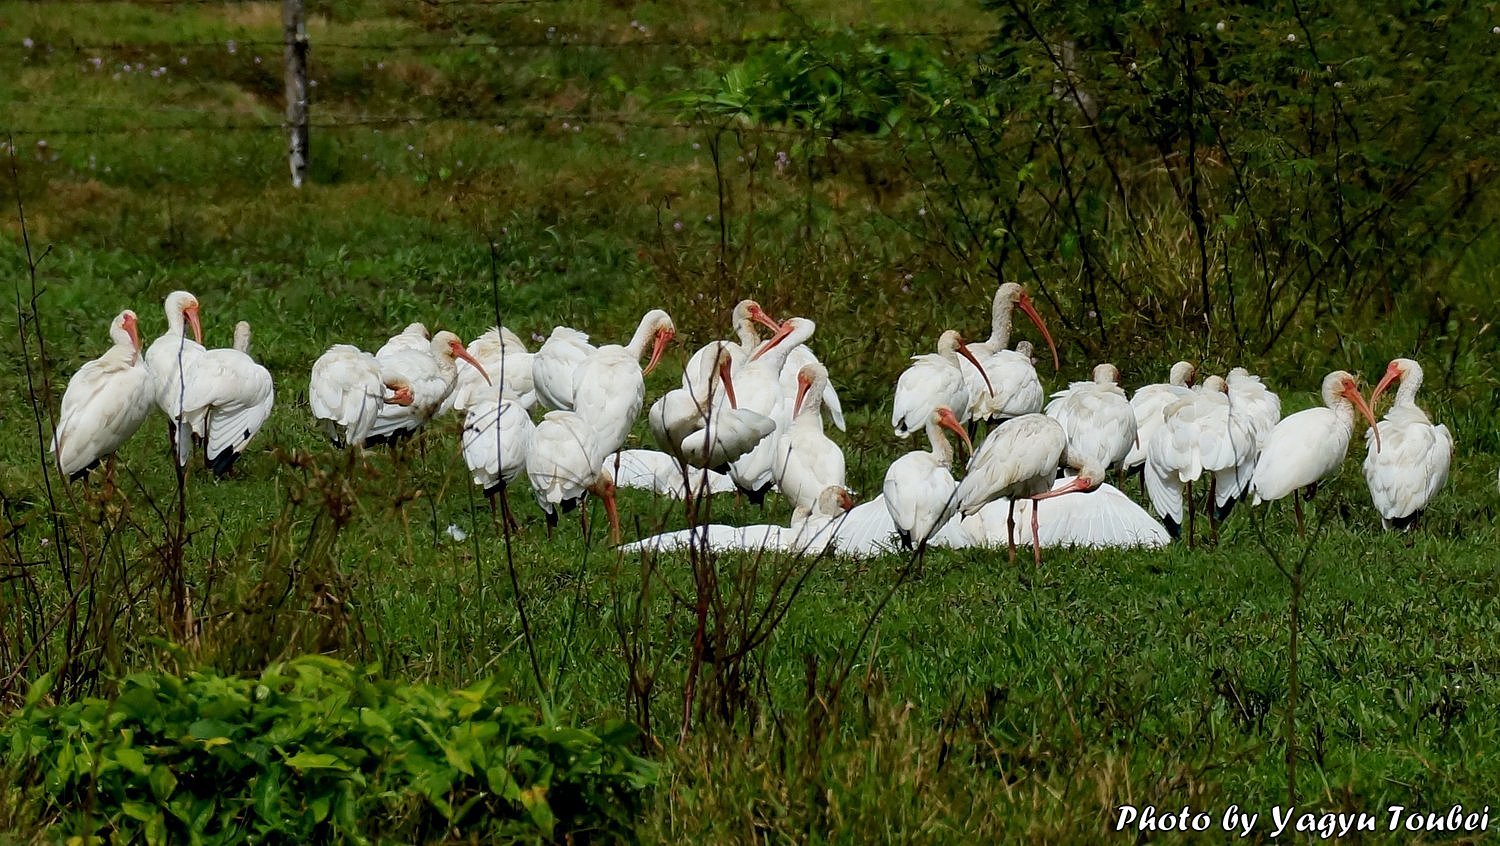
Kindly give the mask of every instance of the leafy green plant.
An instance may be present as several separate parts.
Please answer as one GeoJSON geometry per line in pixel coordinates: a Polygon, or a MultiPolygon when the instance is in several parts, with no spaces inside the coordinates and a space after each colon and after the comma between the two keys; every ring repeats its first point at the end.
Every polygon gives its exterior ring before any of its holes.
{"type": "Polygon", "coordinates": [[[16,782],[37,794],[58,826],[85,841],[210,843],[404,840],[423,841],[447,834],[528,839],[616,840],[629,837],[641,795],[656,779],[656,765],[628,751],[638,732],[628,723],[609,723],[594,731],[538,719],[530,709],[506,703],[509,695],[490,679],[461,690],[401,684],[330,658],[311,655],[267,668],[257,679],[198,672],[180,678],[155,672],[130,675],[114,700],[91,698],[60,705],[46,704],[50,679],[34,684],[25,705],[0,730],[6,764],[16,782]]]}

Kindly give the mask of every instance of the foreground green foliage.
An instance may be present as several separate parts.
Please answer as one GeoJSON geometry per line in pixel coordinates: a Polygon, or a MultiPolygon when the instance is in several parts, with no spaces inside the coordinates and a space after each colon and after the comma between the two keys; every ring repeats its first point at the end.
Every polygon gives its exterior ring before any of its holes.
{"type": "Polygon", "coordinates": [[[445,832],[468,837],[614,839],[631,830],[641,794],[655,779],[656,767],[627,750],[637,732],[617,722],[595,732],[539,720],[533,711],[512,704],[502,686],[487,680],[462,690],[399,684],[331,659],[306,657],[268,668],[257,678],[236,678],[200,671],[181,678],[156,672],[130,675],[112,700],[89,698],[66,704],[46,705],[47,679],[34,688],[25,706],[0,726],[0,741],[14,785],[35,793],[60,833],[117,842],[174,843],[228,843],[395,840],[423,841],[445,832]]]}

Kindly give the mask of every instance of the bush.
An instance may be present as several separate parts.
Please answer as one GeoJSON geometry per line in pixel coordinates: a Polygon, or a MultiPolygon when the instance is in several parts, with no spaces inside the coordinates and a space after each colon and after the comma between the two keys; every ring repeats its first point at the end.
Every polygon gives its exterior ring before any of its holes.
{"type": "Polygon", "coordinates": [[[10,774],[67,834],[118,842],[207,843],[403,840],[417,843],[447,837],[481,838],[615,840],[630,838],[641,794],[656,778],[656,765],[628,751],[638,732],[629,724],[613,723],[593,732],[542,721],[526,708],[504,704],[505,694],[492,680],[459,691],[396,683],[329,658],[312,656],[269,667],[257,678],[235,678],[202,671],[182,678],[156,672],[130,675],[113,701],[91,698],[63,705],[44,705],[48,680],[35,684],[26,704],[0,731],[10,774]]]}

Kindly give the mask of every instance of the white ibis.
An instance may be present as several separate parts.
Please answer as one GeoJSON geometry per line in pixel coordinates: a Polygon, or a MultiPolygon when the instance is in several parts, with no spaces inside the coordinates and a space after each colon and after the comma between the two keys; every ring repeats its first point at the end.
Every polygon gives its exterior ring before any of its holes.
{"type": "Polygon", "coordinates": [[[1433,497],[1446,483],[1454,450],[1454,437],[1445,425],[1434,425],[1427,414],[1416,404],[1416,395],[1423,381],[1423,370],[1415,360],[1400,358],[1390,362],[1384,376],[1371,396],[1372,407],[1391,383],[1400,380],[1395,400],[1380,423],[1366,433],[1368,449],[1363,468],[1372,499],[1385,527],[1406,530],[1412,528],[1433,497]],[[1384,448],[1377,448],[1373,435],[1378,432],[1384,448]]]}
{"type": "Polygon", "coordinates": [[[1147,445],[1147,457],[1143,472],[1144,485],[1154,509],[1164,520],[1168,532],[1174,537],[1178,536],[1184,523],[1189,524],[1189,541],[1194,511],[1192,485],[1205,475],[1209,477],[1212,494],[1208,502],[1211,509],[1223,509],[1212,513],[1224,515],[1231,500],[1248,484],[1259,455],[1259,445],[1250,419],[1233,407],[1225,380],[1211,375],[1202,384],[1201,388],[1167,406],[1162,413],[1164,419],[1147,445]]]}
{"type": "Polygon", "coordinates": [[[952,514],[958,485],[950,471],[954,452],[942,430],[946,428],[956,433],[972,453],[972,442],[952,409],[940,405],[929,417],[925,429],[931,450],[909,452],[892,463],[885,474],[882,492],[885,504],[904,549],[923,549],[930,538],[952,514]]]}
{"type": "Polygon", "coordinates": [[[759,553],[788,552],[799,554],[819,554],[836,542],[839,520],[854,504],[846,488],[831,486],[821,493],[813,506],[796,509],[788,527],[764,524],[737,526],[718,524],[705,524],[690,528],[656,535],[620,547],[621,551],[630,552],[679,550],[694,546],[718,552],[739,551],[759,553]]]}
{"type": "Polygon", "coordinates": [[[168,330],[150,345],[145,354],[146,363],[157,384],[155,400],[168,419],[169,429],[177,424],[182,395],[184,375],[198,356],[204,352],[199,314],[199,302],[193,294],[185,291],[174,291],[165,298],[164,307],[168,330]],[[187,325],[191,326],[193,338],[189,339],[186,332],[187,325]]]}
{"type": "Polygon", "coordinates": [[[113,344],[103,355],[84,364],[69,381],[62,399],[51,447],[60,471],[71,480],[83,478],[104,459],[109,458],[139,429],[153,407],[156,391],[154,380],[141,354],[137,320],[134,311],[125,310],[114,318],[108,331],[113,344]]]}
{"type": "Polygon", "coordinates": [[[399,334],[393,336],[375,352],[377,359],[384,359],[397,351],[424,352],[429,349],[431,336],[426,326],[420,322],[409,323],[399,334]]]}
{"type": "Polygon", "coordinates": [[[1068,389],[1055,393],[1045,412],[1062,426],[1067,442],[1062,462],[1074,468],[1096,464],[1107,469],[1118,469],[1136,442],[1137,435],[1134,412],[1124,392],[1118,385],[1119,371],[1113,364],[1103,363],[1094,368],[1092,382],[1072,382],[1068,389]]]}
{"type": "Polygon", "coordinates": [[[309,382],[309,402],[314,418],[320,422],[331,442],[340,449],[348,445],[362,445],[375,423],[384,404],[410,405],[412,398],[409,387],[390,391],[382,379],[380,365],[374,356],[348,344],[339,344],[331,347],[314,362],[309,382]]]}
{"type": "Polygon", "coordinates": [[[507,327],[492,327],[469,344],[466,350],[497,383],[493,387],[475,368],[458,368],[454,388],[444,401],[439,414],[451,409],[461,413],[467,410],[467,402],[471,392],[478,392],[479,396],[499,395],[501,389],[513,393],[522,408],[528,411],[536,404],[532,365],[533,357],[519,337],[507,327]]]}
{"type": "Polygon", "coordinates": [[[941,334],[937,347],[938,352],[912,356],[912,364],[898,377],[893,402],[892,425],[898,438],[908,438],[912,432],[928,426],[937,408],[948,408],[953,416],[959,416],[960,422],[967,419],[970,406],[969,388],[960,361],[960,355],[968,361],[979,375],[985,392],[993,390],[979,362],[966,344],[958,331],[950,329],[941,334]]]}
{"type": "Polygon", "coordinates": [[[532,358],[532,370],[534,385],[538,401],[546,408],[552,410],[573,410],[574,375],[576,370],[596,348],[589,342],[589,335],[568,327],[556,326],[532,358]]]}
{"type": "Polygon", "coordinates": [[[686,464],[696,468],[725,469],[725,465],[739,458],[775,431],[776,425],[771,418],[737,406],[731,372],[733,360],[732,343],[717,342],[714,358],[700,360],[699,367],[708,373],[692,374],[692,362],[683,379],[692,389],[675,389],[660,397],[649,409],[648,420],[655,439],[665,451],[686,464]]]}
{"type": "Polygon", "coordinates": [[[457,361],[462,360],[477,370],[487,382],[489,377],[480,363],[467,352],[460,339],[452,332],[440,331],[422,348],[415,347],[415,340],[387,344],[376,356],[381,369],[382,378],[388,386],[403,386],[410,391],[411,401],[405,404],[382,404],[376,422],[365,439],[364,446],[395,442],[412,436],[436,414],[444,400],[453,389],[457,376],[457,361]]]}
{"type": "MultiPolygon", "coordinates": [[[[790,401],[797,389],[797,375],[803,367],[813,363],[822,366],[820,361],[805,342],[788,348],[787,356],[779,374],[780,383],[784,397],[790,401]]],[[[824,387],[821,394],[820,405],[822,412],[839,431],[846,431],[846,423],[840,399],[831,379],[824,387]]]]}
{"type": "Polygon", "coordinates": [[[495,395],[473,388],[466,401],[465,418],[461,439],[462,451],[474,483],[482,488],[493,509],[497,495],[500,501],[502,516],[508,526],[515,531],[517,525],[508,503],[507,490],[510,483],[525,469],[527,456],[536,427],[519,397],[504,387],[495,395]]]}
{"type": "MultiPolygon", "coordinates": [[[[1167,545],[1172,540],[1166,529],[1119,489],[1106,483],[1091,491],[1050,500],[1034,512],[1038,519],[1037,539],[1042,548],[1073,547],[1096,549],[1154,548],[1167,545]]],[[[970,546],[997,546],[1006,542],[1008,502],[997,499],[962,521],[970,546]]],[[[1036,504],[1023,498],[1016,506],[1017,518],[1024,522],[1032,516],[1036,504]]],[[[1063,477],[1052,484],[1055,490],[1074,483],[1070,477],[1063,477]]],[[[1021,542],[1030,544],[1031,540],[1023,535],[1021,542]]]]}
{"type": "MultiPolygon", "coordinates": [[[[959,485],[954,500],[956,510],[965,517],[973,515],[991,501],[1002,498],[1010,500],[1007,510],[1007,536],[1010,555],[1014,558],[1014,512],[1016,499],[1055,495],[1051,488],[1068,443],[1063,428],[1056,420],[1041,414],[1029,414],[1004,421],[988,434],[970,461],[967,473],[959,485]]],[[[1102,468],[1088,467],[1071,480],[1064,493],[1081,489],[1086,485],[1096,486],[1103,481],[1102,468]]],[[[1037,563],[1040,563],[1040,545],[1036,541],[1036,522],[1032,521],[1037,563]]]]}
{"type": "MultiPolygon", "coordinates": [[[[1252,504],[1277,500],[1300,491],[1310,501],[1320,483],[1336,475],[1345,457],[1354,426],[1356,409],[1375,427],[1374,416],[1360,391],[1355,377],[1345,371],[1334,371],[1324,378],[1321,390],[1324,406],[1300,411],[1285,418],[1276,425],[1268,438],[1254,472],[1251,484],[1252,504]]],[[[1302,498],[1293,497],[1299,535],[1304,533],[1302,498]]],[[[1378,452],[1381,444],[1379,429],[1375,428],[1374,444],[1378,452]]]]}
{"type": "Polygon", "coordinates": [[[771,418],[776,425],[776,430],[743,456],[731,463],[729,473],[736,485],[752,502],[761,503],[765,494],[775,483],[774,466],[775,455],[781,450],[780,443],[790,425],[790,408],[795,396],[789,400],[783,392],[780,377],[791,351],[812,336],[816,329],[814,321],[794,317],[782,322],[777,332],[754,353],[734,374],[738,407],[771,418]]]}
{"type": "Polygon", "coordinates": [[[1248,428],[1254,439],[1253,449],[1247,459],[1248,463],[1240,463],[1233,479],[1221,473],[1214,476],[1217,489],[1213,515],[1219,521],[1225,520],[1234,505],[1248,490],[1255,466],[1270,434],[1281,418],[1280,398],[1265,387],[1260,378],[1249,373],[1245,367],[1235,367],[1226,377],[1229,412],[1237,428],[1248,428]]]}
{"type": "Polygon", "coordinates": [[[778,488],[793,506],[813,507],[821,493],[830,486],[844,487],[846,480],[845,459],[841,449],[824,433],[821,415],[822,394],[828,378],[827,370],[820,364],[808,364],[798,373],[798,390],[793,408],[793,418],[784,438],[774,451],[772,471],[778,488]]]}
{"type": "Polygon", "coordinates": [[[597,434],[589,423],[576,412],[554,410],[545,416],[532,435],[530,450],[526,453],[525,468],[537,502],[546,516],[549,534],[558,521],[558,513],[572,511],[590,492],[603,500],[610,526],[612,544],[618,544],[620,532],[613,477],[604,466],[607,453],[601,450],[597,434]]]}
{"type": "Polygon", "coordinates": [[[583,360],[574,372],[573,409],[593,427],[599,439],[599,446],[605,455],[612,453],[621,447],[640,414],[645,395],[644,376],[656,367],[667,345],[675,335],[674,323],[665,311],[654,309],[645,314],[628,344],[600,346],[583,360]],[[649,352],[650,358],[643,371],[639,360],[649,352]]]}
{"type": "Polygon", "coordinates": [[[695,469],[688,473],[685,485],[682,465],[677,457],[657,450],[625,449],[605,459],[617,487],[648,490],[654,493],[682,499],[688,496],[697,496],[705,484],[709,493],[733,493],[736,487],[728,475],[711,470],[695,469]]]}
{"type": "Polygon", "coordinates": [[[1137,389],[1129,400],[1136,423],[1137,438],[1124,460],[1124,465],[1127,470],[1142,466],[1146,460],[1146,448],[1155,432],[1163,424],[1163,410],[1176,401],[1192,394],[1191,388],[1196,374],[1196,367],[1188,361],[1180,361],[1171,366],[1167,383],[1151,384],[1137,389]]]}
{"type": "Polygon", "coordinates": [[[969,420],[991,422],[1041,411],[1045,395],[1042,389],[1030,354],[1008,349],[1013,322],[1014,309],[1018,308],[1033,322],[1052,351],[1055,369],[1059,367],[1057,349],[1043,321],[1022,286],[1016,283],[1005,283],[998,288],[992,303],[992,327],[989,339],[970,345],[994,391],[988,391],[976,372],[964,371],[970,394],[969,420]]]}
{"type": "Polygon", "coordinates": [[[729,349],[735,368],[744,363],[759,347],[761,340],[756,324],[762,324],[774,332],[780,328],[778,323],[768,315],[755,300],[746,299],[739,302],[732,311],[731,319],[737,341],[715,341],[701,347],[690,358],[684,370],[684,389],[692,389],[688,383],[689,375],[705,372],[710,362],[715,360],[721,347],[729,349]]]}
{"type": "Polygon", "coordinates": [[[268,417],[274,403],[274,387],[270,373],[250,357],[248,350],[250,337],[249,324],[242,321],[236,325],[235,347],[205,350],[185,372],[180,412],[173,416],[189,429],[192,437],[185,437],[181,427],[173,428],[178,465],[186,466],[193,438],[205,441],[205,460],[217,479],[225,476],[268,417]]]}

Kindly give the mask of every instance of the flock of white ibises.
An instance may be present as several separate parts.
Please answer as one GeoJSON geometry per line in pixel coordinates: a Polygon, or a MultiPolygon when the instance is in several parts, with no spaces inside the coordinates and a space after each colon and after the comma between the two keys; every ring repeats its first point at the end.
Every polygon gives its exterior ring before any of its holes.
{"type": "MultiPolygon", "coordinates": [[[[1279,398],[1242,367],[1195,382],[1193,364],[1178,362],[1166,383],[1146,385],[1127,398],[1110,363],[1046,400],[1027,341],[1011,347],[1012,318],[1017,309],[1035,324],[1058,366],[1057,347],[1021,285],[1002,284],[993,299],[989,339],[967,344],[957,330],[942,333],[934,353],[915,355],[894,386],[892,425],[898,438],[925,433],[930,449],[907,453],[889,466],[880,495],[855,508],[841,448],[824,430],[824,415],[843,430],[843,411],[827,371],[808,347],[816,326],[808,318],[773,319],[753,300],[742,301],[732,312],[736,340],[714,341],[691,355],[681,383],[648,407],[648,424],[661,450],[623,449],[646,401],[645,381],[676,332],[666,311],[647,312],[628,343],[594,346],[584,332],[557,326],[534,354],[507,328],[492,328],[466,347],[454,333],[412,324],[372,355],[348,344],[334,345],[313,364],[308,397],[312,413],[338,447],[398,443],[446,412],[463,416],[462,451],[474,479],[515,525],[504,491],[524,471],[549,526],[591,493],[603,499],[615,543],[620,542],[615,486],[641,487],[677,497],[737,491],[758,502],[773,488],[794,508],[790,526],[701,526],[635,541],[627,551],[685,546],[872,554],[900,548],[1031,545],[1038,560],[1042,546],[1128,547],[1165,545],[1186,524],[1192,540],[1196,482],[1211,521],[1221,520],[1247,494],[1254,503],[1293,496],[1299,533],[1303,527],[1302,500],[1339,472],[1360,412],[1369,422],[1364,473],[1375,508],[1387,526],[1409,528],[1445,483],[1453,452],[1453,436],[1415,405],[1423,371],[1412,359],[1393,360],[1367,402],[1352,374],[1333,371],[1321,383],[1323,405],[1281,418],[1279,398]],[[1110,472],[1136,470],[1159,522],[1106,480],[1110,472]],[[1371,409],[1389,385],[1400,381],[1393,405],[1378,424],[1371,409]],[[954,478],[950,431],[969,452],[961,479],[954,478]],[[537,403],[550,410],[536,423],[531,415],[537,403]],[[982,424],[987,433],[976,449],[971,439],[982,424]]],[[[168,418],[172,452],[184,468],[199,443],[215,476],[225,475],[269,416],[274,398],[272,375],[249,355],[250,326],[237,324],[233,348],[204,348],[196,297],[179,290],[165,298],[166,331],[142,353],[136,314],[126,310],[111,323],[112,348],[73,375],[63,398],[52,446],[60,471],[77,480],[113,454],[158,407],[168,418]]]]}

